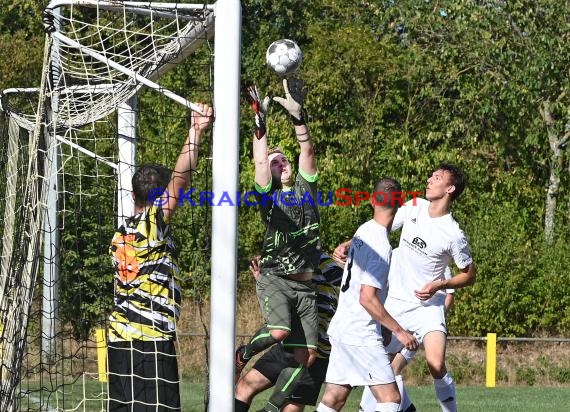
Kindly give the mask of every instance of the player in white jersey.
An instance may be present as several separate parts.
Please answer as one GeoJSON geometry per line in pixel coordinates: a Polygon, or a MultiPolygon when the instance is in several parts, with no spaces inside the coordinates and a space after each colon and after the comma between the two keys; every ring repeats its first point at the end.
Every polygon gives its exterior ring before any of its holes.
{"type": "MultiPolygon", "coordinates": [[[[475,282],[476,273],[467,238],[451,214],[451,203],[464,191],[466,180],[463,171],[454,165],[442,163],[427,180],[426,199],[414,198],[399,209],[393,224],[393,230],[402,228],[399,245],[399,254],[395,262],[400,275],[392,277],[385,309],[406,329],[413,332],[424,346],[428,367],[433,378],[436,393],[442,412],[456,412],[455,385],[445,365],[446,339],[447,334],[444,305],[445,295],[436,293],[441,290],[462,288],[471,285],[475,282]],[[444,276],[445,268],[453,261],[460,271],[447,281],[444,276]]],[[[342,244],[335,251],[336,258],[341,260],[346,254],[346,244],[342,244]]],[[[394,338],[388,350],[392,353],[398,352],[397,341],[394,338]]],[[[416,408],[411,404],[401,408],[405,412],[413,412],[416,408]]],[[[401,375],[401,367],[393,362],[395,376],[401,375]]],[[[362,405],[371,404],[363,400],[362,405]]]]}
{"type": "MultiPolygon", "coordinates": [[[[394,371],[400,371],[416,356],[416,351],[411,351],[403,348],[399,353],[395,354],[391,364],[394,371]]],[[[415,410],[415,409],[403,384],[402,377],[399,373],[395,378],[400,391],[401,399],[401,410],[410,412],[415,410]]],[[[360,406],[360,412],[371,412],[375,410],[376,405],[376,401],[370,390],[366,387],[363,394],[360,406]]],[[[436,293],[438,301],[443,299],[444,303],[444,311],[446,315],[454,303],[454,289],[448,289],[444,290],[440,290],[436,293]]],[[[395,276],[399,276],[400,272],[398,265],[399,261],[398,253],[400,248],[395,248],[392,253],[392,259],[388,279],[389,286],[395,276]]],[[[444,276],[446,280],[451,279],[452,275],[450,268],[446,266],[444,276]]],[[[388,349],[395,351],[394,347],[388,349]]]]}
{"type": "Polygon", "coordinates": [[[329,325],[328,333],[332,345],[326,379],[326,389],[320,404],[316,407],[318,412],[335,412],[341,410],[354,386],[369,386],[377,402],[375,410],[382,412],[398,412],[400,397],[388,356],[383,341],[381,325],[389,329],[408,350],[416,350],[419,342],[395,321],[384,308],[383,304],[386,298],[388,275],[391,257],[391,249],[388,234],[397,209],[400,205],[395,195],[401,195],[401,187],[397,181],[386,178],[378,181],[375,187],[375,192],[380,192],[379,196],[372,199],[374,207],[374,218],[359,227],[353,239],[344,271],[338,308],[329,325]],[[382,197],[391,201],[382,202],[382,197]]]}

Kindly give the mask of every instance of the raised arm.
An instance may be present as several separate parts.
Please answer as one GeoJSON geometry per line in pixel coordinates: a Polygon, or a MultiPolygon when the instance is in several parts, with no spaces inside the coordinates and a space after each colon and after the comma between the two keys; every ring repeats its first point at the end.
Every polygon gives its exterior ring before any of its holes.
{"type": "Polygon", "coordinates": [[[268,153],[267,136],[265,133],[260,139],[254,138],[253,141],[253,146],[254,168],[255,173],[254,175],[255,183],[261,187],[266,187],[269,183],[271,179],[271,172],[268,157],[268,153]]]}
{"type": "Polygon", "coordinates": [[[272,99],[282,105],[289,113],[294,126],[297,140],[300,146],[299,165],[299,169],[310,175],[316,175],[317,169],[312,140],[303,113],[303,104],[307,94],[307,90],[302,79],[292,77],[283,79],[283,86],[285,93],[285,98],[279,97],[275,97],[272,99]]]}
{"type": "Polygon", "coordinates": [[[202,110],[203,115],[196,112],[191,112],[191,124],[188,135],[179,155],[168,185],[167,190],[163,196],[167,197],[162,204],[164,215],[168,216],[174,213],[178,206],[179,202],[179,194],[180,190],[184,190],[188,187],[191,180],[191,175],[196,169],[198,158],[198,153],[201,139],[203,132],[211,125],[213,116],[213,109],[208,104],[197,104],[202,110]]]}
{"type": "Polygon", "coordinates": [[[247,87],[247,96],[255,116],[255,130],[253,142],[253,149],[254,167],[255,173],[254,177],[255,183],[261,187],[266,187],[271,180],[271,172],[268,157],[268,148],[266,126],[266,117],[270,99],[267,95],[261,102],[259,93],[255,84],[247,87]]]}

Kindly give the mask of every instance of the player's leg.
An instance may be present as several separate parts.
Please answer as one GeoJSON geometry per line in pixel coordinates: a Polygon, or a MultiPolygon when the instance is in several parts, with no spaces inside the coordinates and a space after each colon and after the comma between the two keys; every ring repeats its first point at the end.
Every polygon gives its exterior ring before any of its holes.
{"type": "Polygon", "coordinates": [[[282,410],[282,412],[303,412],[305,405],[316,405],[319,397],[321,387],[325,379],[328,363],[328,358],[317,358],[313,364],[308,368],[302,379],[296,388],[287,400],[288,402],[282,410]]]}
{"type": "Polygon", "coordinates": [[[285,348],[292,349],[297,363],[296,365],[287,367],[282,370],[278,378],[273,392],[263,410],[273,412],[279,411],[304,377],[307,369],[314,361],[316,357],[316,346],[318,342],[318,321],[316,301],[316,294],[310,281],[306,282],[293,282],[287,293],[290,302],[295,302],[295,311],[291,319],[291,333],[283,343],[285,348]]]}
{"type": "Polygon", "coordinates": [[[133,341],[132,371],[133,381],[132,387],[133,393],[133,400],[132,411],[147,412],[156,411],[171,412],[180,411],[179,379],[174,341],[133,341]]]}
{"type": "Polygon", "coordinates": [[[289,331],[284,331],[283,335],[274,332],[266,325],[264,325],[254,333],[247,345],[239,347],[236,352],[236,373],[241,371],[246,364],[252,357],[270,347],[281,340],[274,338],[275,335],[282,340],[288,335],[289,331]]]}
{"type": "Polygon", "coordinates": [[[350,393],[353,388],[349,385],[342,385],[331,383],[327,383],[325,389],[323,396],[316,410],[318,412],[335,412],[339,411],[343,408],[350,393]]]}
{"type": "MultiPolygon", "coordinates": [[[[400,406],[400,410],[406,412],[411,412],[415,411],[415,408],[411,402],[404,385],[401,374],[402,371],[409,361],[414,357],[415,353],[404,348],[401,352],[394,355],[391,365],[395,375],[396,382],[400,395],[401,401],[400,406]]],[[[362,396],[360,403],[360,412],[374,412],[376,408],[377,402],[375,397],[369,387],[365,387],[362,396]]]]}
{"type": "Polygon", "coordinates": [[[305,404],[289,401],[284,407],[281,411],[284,412],[303,412],[305,409],[305,404]]]}
{"type": "Polygon", "coordinates": [[[151,352],[154,345],[155,354],[150,355],[152,359],[156,353],[156,363],[153,365],[148,363],[144,366],[149,367],[148,374],[152,376],[156,376],[158,396],[157,398],[160,405],[158,409],[165,412],[170,411],[181,411],[179,380],[178,365],[176,351],[176,345],[174,341],[158,341],[154,342],[148,342],[151,352]],[[155,371],[152,370],[154,366],[155,371]]]}
{"type": "Polygon", "coordinates": [[[290,302],[287,291],[290,287],[287,281],[277,276],[267,274],[259,277],[256,284],[256,291],[259,302],[266,324],[259,329],[252,337],[247,345],[238,348],[236,352],[236,381],[247,363],[252,357],[275,344],[282,341],[290,334],[291,326],[290,302]]]}
{"type": "Polygon", "coordinates": [[[248,411],[252,401],[255,396],[262,391],[274,385],[282,369],[293,363],[294,359],[293,355],[284,351],[281,345],[275,345],[260,358],[256,362],[248,373],[238,380],[236,387],[235,398],[235,412],[242,412],[248,411]]]}
{"type": "Polygon", "coordinates": [[[132,351],[130,342],[108,342],[108,360],[108,397],[109,397],[107,409],[110,412],[128,412],[132,401],[132,378],[131,361],[132,351]]]}
{"type": "Polygon", "coordinates": [[[402,376],[402,371],[407,364],[409,364],[414,357],[417,351],[410,351],[405,348],[395,355],[393,359],[391,364],[395,374],[396,383],[401,397],[400,409],[404,412],[415,412],[416,409],[411,400],[406,389],[402,376]]]}
{"type": "Polygon", "coordinates": [[[440,331],[433,331],[425,335],[423,342],[426,356],[426,361],[431,374],[434,379],[434,384],[436,393],[442,412],[456,412],[457,408],[455,383],[446,368],[445,362],[446,342],[446,334],[440,331]]]}
{"type": "Polygon", "coordinates": [[[273,385],[273,383],[257,370],[252,368],[249,372],[239,379],[236,387],[234,403],[235,405],[234,412],[247,412],[255,396],[259,393],[273,385]]]}
{"type": "Polygon", "coordinates": [[[394,382],[386,384],[374,385],[369,387],[371,392],[374,396],[377,402],[374,411],[377,412],[398,412],[400,409],[400,394],[397,386],[394,382]]]}
{"type": "Polygon", "coordinates": [[[377,349],[377,355],[374,364],[379,366],[375,368],[371,368],[369,374],[371,378],[371,384],[367,385],[376,401],[374,411],[379,412],[399,412],[401,398],[395,381],[395,377],[392,369],[390,360],[382,344],[377,349]]]}
{"type": "Polygon", "coordinates": [[[265,406],[258,412],[279,412],[281,408],[287,401],[290,395],[297,386],[303,377],[306,371],[306,366],[298,362],[295,366],[287,367],[282,370],[278,378],[273,391],[265,406]]]}
{"type": "Polygon", "coordinates": [[[347,350],[341,342],[336,342],[330,337],[331,348],[329,357],[329,361],[325,378],[325,390],[322,398],[316,409],[317,412],[333,412],[340,411],[344,405],[352,389],[349,381],[353,379],[351,371],[354,366],[351,363],[352,356],[349,349],[347,350]]]}
{"type": "Polygon", "coordinates": [[[359,407],[359,411],[362,412],[374,412],[376,407],[376,403],[377,403],[376,399],[368,386],[365,386],[363,392],[360,402],[359,407]]]}
{"type": "MultiPolygon", "coordinates": [[[[386,347],[386,351],[391,354],[394,354],[391,365],[393,370],[400,395],[401,400],[400,409],[407,412],[413,412],[415,409],[404,386],[401,373],[405,366],[414,357],[415,353],[406,349],[397,339],[393,334],[388,340],[383,333],[383,338],[384,342],[388,341],[386,347]]],[[[406,329],[411,330],[415,330],[414,319],[408,315],[413,312],[413,309],[416,305],[388,296],[385,305],[386,310],[406,329]]],[[[363,412],[371,412],[375,411],[376,405],[376,400],[369,388],[365,386],[360,404],[360,410],[363,412]]],[[[421,340],[420,335],[414,335],[419,339],[421,340]]]]}
{"type": "MultiPolygon", "coordinates": [[[[396,382],[400,396],[401,400],[400,405],[398,411],[409,412],[415,412],[416,408],[411,401],[403,384],[402,376],[400,375],[395,376],[396,382]]],[[[375,397],[372,393],[369,387],[364,387],[363,394],[360,403],[359,412],[372,412],[376,411],[377,401],[375,397]]]]}

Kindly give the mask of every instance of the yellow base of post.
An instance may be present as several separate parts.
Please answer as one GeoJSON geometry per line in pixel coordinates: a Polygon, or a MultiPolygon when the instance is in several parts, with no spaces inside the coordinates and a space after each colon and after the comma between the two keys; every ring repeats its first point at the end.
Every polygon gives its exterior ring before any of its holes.
{"type": "Polygon", "coordinates": [[[495,387],[496,383],[496,344],[497,340],[496,333],[488,333],[487,336],[486,361],[486,387],[490,388],[495,387]]]}
{"type": "Polygon", "coordinates": [[[100,382],[107,382],[107,356],[106,337],[106,333],[105,329],[96,329],[95,333],[96,333],[97,362],[98,366],[98,378],[100,382]]]}

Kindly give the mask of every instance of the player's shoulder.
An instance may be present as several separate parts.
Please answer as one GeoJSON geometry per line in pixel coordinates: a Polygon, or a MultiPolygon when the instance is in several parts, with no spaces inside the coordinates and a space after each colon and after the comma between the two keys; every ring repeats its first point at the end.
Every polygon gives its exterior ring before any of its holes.
{"type": "Polygon", "coordinates": [[[356,232],[355,237],[357,234],[361,235],[369,232],[374,230],[374,228],[378,225],[373,219],[369,219],[369,220],[360,225],[357,231],[356,232]]]}
{"type": "Polygon", "coordinates": [[[446,223],[448,230],[454,234],[456,236],[461,238],[466,237],[465,233],[461,227],[460,223],[456,220],[452,213],[450,213],[446,216],[448,216],[446,223]]]}
{"type": "Polygon", "coordinates": [[[430,202],[425,199],[417,197],[415,197],[405,202],[403,206],[398,209],[397,214],[400,218],[404,220],[411,219],[420,215],[420,213],[425,212],[429,206],[430,202]]]}
{"type": "Polygon", "coordinates": [[[428,206],[430,202],[426,199],[419,197],[414,197],[404,203],[404,207],[416,207],[418,206],[423,207],[428,206]]]}
{"type": "Polygon", "coordinates": [[[361,253],[367,253],[373,255],[377,255],[381,250],[384,254],[386,249],[391,249],[388,237],[388,229],[371,219],[360,226],[359,230],[355,234],[352,241],[352,246],[361,253]]]}

